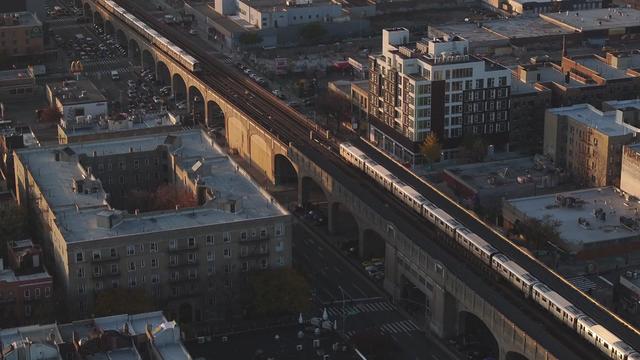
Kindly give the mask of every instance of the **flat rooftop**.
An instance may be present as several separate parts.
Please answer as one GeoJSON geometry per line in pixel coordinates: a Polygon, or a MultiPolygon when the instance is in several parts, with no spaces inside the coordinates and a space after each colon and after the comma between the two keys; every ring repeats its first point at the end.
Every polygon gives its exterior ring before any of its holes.
{"type": "Polygon", "coordinates": [[[550,173],[540,167],[536,166],[536,163],[532,157],[509,159],[479,163],[451,167],[443,170],[456,176],[459,180],[463,181],[469,186],[478,191],[522,186],[540,181],[542,178],[550,173]]]}
{"type": "Polygon", "coordinates": [[[121,223],[110,229],[99,227],[97,223],[98,215],[111,210],[106,200],[107,194],[101,189],[95,194],[79,194],[72,189],[72,180],[87,178],[88,174],[78,161],[55,161],[55,153],[63,151],[68,153],[109,155],[153,150],[163,145],[168,138],[168,134],[161,134],[60,145],[55,145],[31,149],[21,149],[17,153],[23,164],[26,164],[39,188],[45,193],[46,200],[55,213],[59,227],[67,242],[80,242],[112,237],[173,230],[280,216],[289,214],[273,200],[234,162],[214,144],[212,140],[201,130],[195,129],[170,133],[181,141],[181,146],[170,151],[176,158],[177,164],[188,173],[190,180],[201,179],[209,187],[216,191],[216,200],[208,202],[200,207],[168,211],[144,212],[138,215],[125,215],[121,223]],[[236,212],[225,211],[217,205],[225,201],[236,201],[236,212]]]}
{"type": "Polygon", "coordinates": [[[540,219],[548,217],[559,222],[559,231],[562,239],[572,246],[581,247],[585,244],[603,242],[631,237],[640,236],[640,230],[634,230],[621,224],[620,217],[624,216],[638,220],[638,210],[640,210],[640,203],[626,200],[615,187],[606,187],[604,188],[593,188],[561,193],[515,199],[505,200],[509,205],[528,217],[540,219]],[[576,207],[561,207],[557,200],[557,196],[571,197],[576,199],[576,207]],[[596,219],[594,214],[597,209],[602,209],[605,214],[605,220],[596,219]],[[578,223],[578,218],[584,218],[590,226],[583,226],[578,223]]]}
{"type": "Polygon", "coordinates": [[[604,8],[600,9],[596,9],[540,14],[541,18],[547,21],[575,32],[579,32],[617,28],[636,27],[640,25],[640,11],[632,8],[604,8]]]}
{"type": "Polygon", "coordinates": [[[0,71],[0,81],[4,81],[27,80],[33,80],[34,78],[32,74],[27,70],[29,69],[16,69],[14,70],[6,70],[0,71]]]}
{"type": "Polygon", "coordinates": [[[69,105],[99,102],[107,102],[106,98],[90,80],[83,79],[81,80],[63,81],[59,82],[48,83],[47,86],[55,97],[64,105],[69,105]]]}
{"type": "MultiPolygon", "coordinates": [[[[626,73],[627,68],[616,68],[608,64],[597,57],[593,55],[590,56],[585,56],[575,57],[571,58],[578,63],[584,66],[597,72],[604,78],[608,80],[620,79],[633,77],[626,73]]],[[[631,57],[630,68],[636,67],[633,64],[633,60],[638,59],[638,64],[640,64],[640,57],[633,56],[631,57]]]]}
{"type": "Polygon", "coordinates": [[[559,35],[565,35],[573,32],[546,21],[538,17],[515,17],[509,19],[485,21],[481,22],[481,27],[474,23],[459,23],[439,25],[434,27],[434,31],[460,36],[470,41],[470,43],[477,42],[487,42],[514,39],[523,39],[559,35]]]}
{"type": "MultiPolygon", "coordinates": [[[[325,6],[333,3],[329,0],[318,0],[308,1],[308,4],[304,4],[288,6],[287,4],[287,0],[240,0],[240,2],[247,4],[253,8],[266,10],[279,11],[286,10],[287,8],[306,7],[325,6]]],[[[295,3],[295,0],[291,1],[295,3]]]]}
{"type": "Polygon", "coordinates": [[[24,11],[26,12],[4,13],[0,13],[0,28],[4,27],[21,26],[25,26],[42,25],[42,24],[33,13],[24,11]]]}
{"type": "Polygon", "coordinates": [[[32,281],[39,280],[51,280],[52,278],[50,274],[45,271],[32,274],[24,275],[18,275],[11,269],[0,270],[0,283],[3,282],[11,283],[32,281]]]}
{"type": "MultiPolygon", "coordinates": [[[[590,127],[608,136],[619,136],[631,133],[632,131],[628,127],[616,122],[616,111],[601,111],[594,107],[588,104],[578,104],[572,106],[548,109],[547,111],[555,114],[569,117],[590,127]]],[[[640,100],[633,100],[637,106],[640,106],[640,100]]]]}
{"type": "Polygon", "coordinates": [[[149,116],[143,116],[134,118],[120,119],[93,119],[92,121],[79,124],[74,122],[61,121],[61,126],[64,130],[65,135],[68,137],[92,135],[105,134],[118,134],[129,131],[133,132],[141,130],[148,130],[164,128],[168,130],[179,124],[166,112],[149,116]]]}

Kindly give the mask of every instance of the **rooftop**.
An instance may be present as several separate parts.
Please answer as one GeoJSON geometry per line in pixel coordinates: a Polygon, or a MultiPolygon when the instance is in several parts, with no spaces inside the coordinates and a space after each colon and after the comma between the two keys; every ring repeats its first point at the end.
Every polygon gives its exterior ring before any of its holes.
{"type": "MultiPolygon", "coordinates": [[[[608,136],[622,136],[638,130],[631,125],[621,123],[619,117],[618,111],[607,111],[603,112],[588,104],[578,104],[572,106],[548,109],[547,111],[555,114],[559,116],[566,116],[574,120],[582,123],[608,136]]],[[[640,100],[631,100],[626,104],[626,108],[640,108],[640,100]]]]}
{"type": "Polygon", "coordinates": [[[34,78],[33,74],[27,69],[16,69],[14,70],[6,70],[0,71],[0,81],[21,80],[30,79],[28,80],[33,80],[34,78]]]}
{"type": "Polygon", "coordinates": [[[0,269],[0,283],[4,282],[9,283],[28,282],[36,280],[52,280],[51,275],[46,271],[25,275],[18,275],[11,269],[0,269]]]}
{"type": "Polygon", "coordinates": [[[542,158],[525,157],[464,165],[447,168],[444,171],[454,175],[460,180],[477,191],[524,186],[533,183],[538,184],[542,182],[542,178],[555,172],[554,168],[542,158]]]}
{"type": "Polygon", "coordinates": [[[130,132],[135,133],[146,130],[153,131],[153,129],[159,130],[164,127],[167,131],[176,130],[174,127],[178,124],[176,118],[171,116],[166,111],[165,113],[133,116],[129,116],[120,118],[98,119],[93,119],[84,117],[73,119],[69,121],[62,119],[60,125],[64,130],[66,136],[71,138],[76,136],[79,137],[91,135],[121,134],[124,132],[130,132]]]}
{"type": "Polygon", "coordinates": [[[239,0],[253,8],[275,11],[282,11],[288,8],[293,7],[304,7],[325,6],[333,3],[329,0],[263,0],[239,0]]]}
{"type": "Polygon", "coordinates": [[[632,8],[603,8],[601,9],[595,9],[575,11],[570,11],[559,13],[540,14],[541,18],[549,22],[573,31],[580,32],[596,30],[602,30],[614,28],[636,27],[640,22],[640,11],[632,8]]]}
{"type": "Polygon", "coordinates": [[[29,12],[18,12],[14,13],[0,13],[0,27],[23,26],[42,25],[42,24],[33,13],[29,12]]]}
{"type": "Polygon", "coordinates": [[[190,356],[184,347],[180,339],[180,330],[176,323],[167,321],[162,312],[151,312],[133,315],[120,315],[76,321],[66,324],[57,324],[37,325],[0,330],[0,344],[5,345],[4,355],[9,356],[13,350],[8,350],[7,345],[14,344],[14,348],[34,344],[42,344],[55,349],[56,356],[45,359],[55,359],[72,358],[75,351],[81,352],[87,359],[96,360],[138,360],[142,359],[132,341],[133,336],[142,336],[161,354],[164,359],[179,360],[192,360],[190,356]],[[78,350],[71,345],[77,341],[78,350]],[[152,339],[146,335],[151,334],[152,339]],[[147,328],[151,329],[148,334],[147,328]]]}
{"type": "Polygon", "coordinates": [[[559,222],[559,229],[560,235],[570,246],[579,248],[586,244],[633,237],[640,235],[640,230],[636,224],[640,219],[638,215],[640,204],[637,200],[626,200],[619,190],[613,187],[593,188],[561,193],[515,199],[505,200],[509,205],[528,217],[542,219],[547,216],[559,222]],[[621,223],[620,217],[625,217],[631,219],[630,223],[625,225],[621,223]],[[562,205],[563,199],[570,199],[565,206],[562,205]],[[596,218],[595,213],[601,213],[602,218],[596,218]],[[581,225],[579,220],[583,220],[581,225]]]}
{"type": "Polygon", "coordinates": [[[56,216],[58,224],[67,242],[78,242],[120,236],[165,231],[285,215],[287,213],[251,180],[249,176],[215,145],[203,131],[196,129],[176,132],[170,135],[162,134],[105,140],[19,150],[17,154],[23,164],[27,166],[56,216]],[[119,224],[110,228],[98,225],[98,217],[117,215],[106,202],[107,195],[100,186],[97,192],[88,194],[75,192],[71,185],[73,181],[90,177],[79,163],[77,156],[84,153],[90,156],[95,153],[101,156],[153,150],[165,144],[172,137],[177,145],[167,148],[175,158],[177,165],[187,173],[191,181],[203,181],[215,194],[215,200],[208,201],[203,206],[178,210],[145,212],[138,215],[125,214],[119,224]],[[56,161],[56,154],[62,152],[73,159],[70,161],[56,161]],[[231,211],[220,205],[232,201],[236,203],[235,210],[231,211]]]}
{"type": "Polygon", "coordinates": [[[105,96],[96,88],[92,81],[83,79],[81,80],[76,80],[48,83],[47,86],[55,97],[64,105],[68,105],[99,102],[106,102],[107,100],[105,96]]]}

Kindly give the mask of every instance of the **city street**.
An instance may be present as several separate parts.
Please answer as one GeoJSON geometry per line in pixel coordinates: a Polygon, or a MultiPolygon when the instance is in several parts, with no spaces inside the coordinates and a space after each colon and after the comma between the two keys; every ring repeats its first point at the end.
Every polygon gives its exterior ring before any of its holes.
{"type": "Polygon", "coordinates": [[[396,358],[409,360],[424,359],[456,359],[426,336],[416,323],[404,315],[389,300],[377,285],[339,253],[316,234],[316,229],[298,219],[294,233],[293,256],[293,265],[308,277],[315,292],[315,299],[318,303],[325,304],[330,319],[337,320],[339,331],[343,322],[346,336],[353,337],[356,333],[374,328],[383,335],[391,337],[401,351],[396,358]],[[343,294],[345,302],[343,307],[343,294]]]}

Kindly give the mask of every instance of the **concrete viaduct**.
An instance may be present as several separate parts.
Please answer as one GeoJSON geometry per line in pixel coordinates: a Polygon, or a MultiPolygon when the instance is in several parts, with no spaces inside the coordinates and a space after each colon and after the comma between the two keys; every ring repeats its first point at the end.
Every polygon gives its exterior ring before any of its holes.
{"type": "Polygon", "coordinates": [[[426,331],[442,338],[454,337],[465,334],[469,328],[482,328],[489,334],[499,360],[531,359],[536,360],[559,358],[540,343],[537,333],[523,330],[484,296],[467,284],[468,280],[455,275],[443,262],[415,243],[424,240],[403,233],[389,217],[370,205],[366,198],[355,194],[351,185],[343,183],[298,149],[283,143],[229,102],[200,79],[150,43],[127,25],[92,0],[75,0],[77,6],[84,9],[84,14],[115,37],[116,41],[128,50],[128,56],[144,67],[155,70],[158,79],[171,86],[177,100],[186,99],[189,112],[199,112],[202,121],[211,127],[223,127],[229,148],[236,150],[241,157],[264,174],[273,184],[297,186],[299,204],[313,201],[326,204],[328,231],[357,239],[360,255],[385,257],[385,274],[384,287],[396,299],[407,297],[407,289],[419,290],[422,306],[419,322],[424,323],[426,331]]]}

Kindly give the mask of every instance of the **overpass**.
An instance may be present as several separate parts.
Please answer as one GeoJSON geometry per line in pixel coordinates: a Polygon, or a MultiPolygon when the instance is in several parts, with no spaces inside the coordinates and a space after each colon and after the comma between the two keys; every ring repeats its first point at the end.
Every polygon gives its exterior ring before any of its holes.
{"type": "MultiPolygon", "coordinates": [[[[177,99],[186,99],[189,111],[197,115],[203,123],[212,127],[223,127],[229,149],[241,156],[250,166],[260,170],[274,184],[295,186],[298,191],[298,203],[325,204],[328,215],[328,231],[358,238],[360,254],[386,257],[384,288],[397,299],[407,300],[417,304],[426,330],[442,338],[463,335],[486,342],[498,359],[582,359],[601,358],[598,351],[580,339],[528,300],[524,299],[469,258],[444,235],[375,185],[364,175],[342,162],[335,154],[335,142],[321,140],[323,131],[237,71],[210,59],[209,54],[190,38],[166,25],[128,1],[117,1],[149,25],[200,60],[203,65],[203,72],[194,74],[93,0],[76,0],[89,16],[128,49],[129,55],[146,67],[155,69],[159,80],[171,85],[177,99]]],[[[636,349],[640,348],[637,332],[551,271],[501,238],[488,227],[433,190],[402,168],[364,144],[357,144],[371,155],[468,227],[494,244],[498,249],[514,259],[636,349]]]]}

